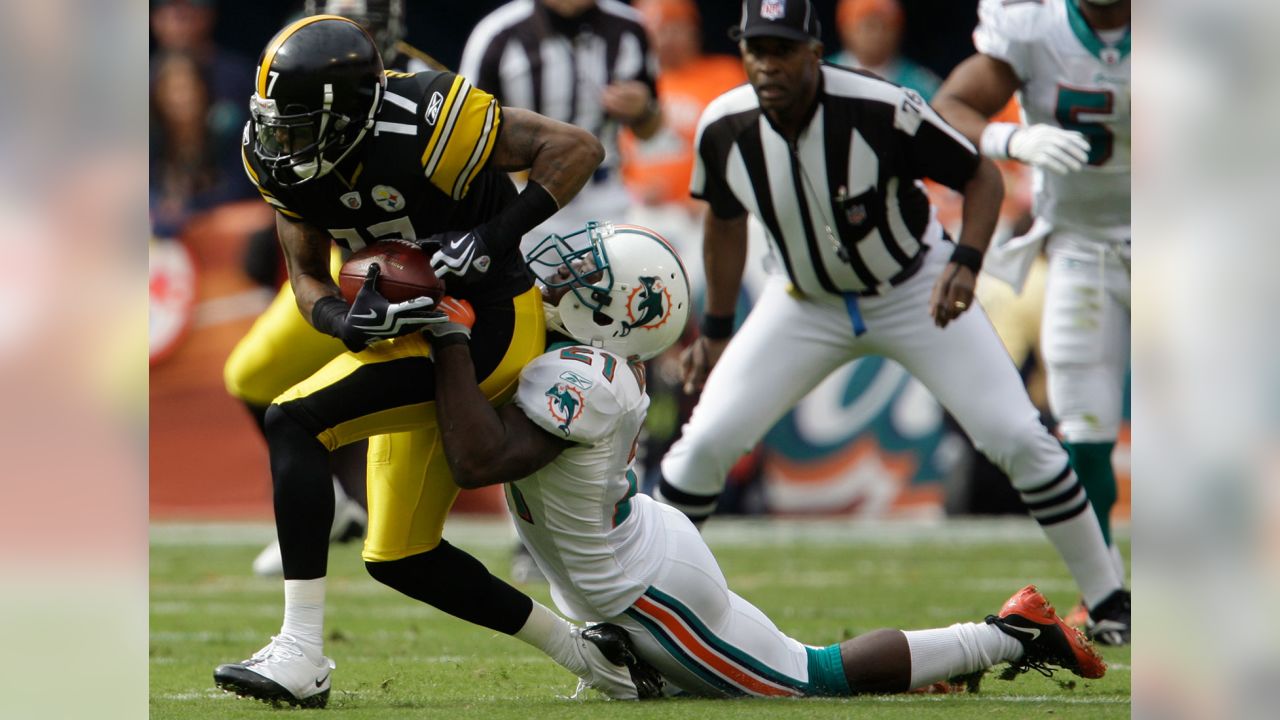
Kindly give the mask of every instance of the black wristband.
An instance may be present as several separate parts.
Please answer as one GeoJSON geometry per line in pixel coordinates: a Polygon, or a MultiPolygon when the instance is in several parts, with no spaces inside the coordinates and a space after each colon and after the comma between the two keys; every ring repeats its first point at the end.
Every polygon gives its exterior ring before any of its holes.
{"type": "Polygon", "coordinates": [[[561,207],[549,191],[535,181],[530,180],[517,198],[496,215],[476,229],[494,256],[505,256],[508,252],[517,247],[523,235],[554,215],[561,207]]]}
{"type": "Polygon", "coordinates": [[[984,256],[983,253],[975,248],[965,245],[957,244],[951,256],[950,261],[970,269],[975,275],[980,272],[984,256]]]}
{"type": "Polygon", "coordinates": [[[335,337],[342,338],[345,321],[349,308],[343,300],[333,296],[324,296],[314,303],[311,315],[311,323],[315,329],[328,335],[335,337]]]}
{"type": "Polygon", "coordinates": [[[701,325],[701,334],[709,339],[718,340],[730,338],[733,334],[735,317],[734,315],[727,315],[721,316],[708,314],[703,317],[701,325]]]}

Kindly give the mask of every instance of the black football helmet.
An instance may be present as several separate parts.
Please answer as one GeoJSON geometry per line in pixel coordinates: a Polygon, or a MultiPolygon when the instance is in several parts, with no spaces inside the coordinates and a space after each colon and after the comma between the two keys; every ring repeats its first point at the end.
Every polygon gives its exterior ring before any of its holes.
{"type": "Polygon", "coordinates": [[[304,15],[324,14],[342,16],[356,21],[372,36],[382,55],[385,64],[391,64],[398,52],[396,45],[406,36],[404,0],[307,0],[304,4],[304,15]]]}
{"type": "Polygon", "coordinates": [[[382,58],[372,38],[358,23],[343,17],[321,15],[302,18],[281,30],[267,45],[260,58],[256,76],[256,91],[251,99],[253,152],[275,181],[286,186],[297,185],[325,175],[360,143],[372,126],[383,97],[386,82],[382,58]]]}

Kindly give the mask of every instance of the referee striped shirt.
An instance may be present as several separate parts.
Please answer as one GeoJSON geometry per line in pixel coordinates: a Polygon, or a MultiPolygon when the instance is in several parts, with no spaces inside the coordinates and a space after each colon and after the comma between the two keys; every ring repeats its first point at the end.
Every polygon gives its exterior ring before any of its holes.
{"type": "Polygon", "coordinates": [[[528,109],[593,132],[606,148],[605,168],[615,168],[618,163],[617,142],[618,122],[607,117],[600,99],[604,87],[616,81],[637,80],[646,83],[656,98],[656,64],[637,11],[617,0],[599,0],[596,6],[570,21],[559,18],[534,0],[515,0],[493,12],[476,25],[464,50],[459,73],[473,81],[475,86],[493,94],[504,106],[528,109]]]}
{"type": "Polygon", "coordinates": [[[863,72],[823,64],[815,112],[794,143],[785,139],[761,110],[754,90],[749,84],[730,90],[706,107],[696,136],[697,156],[691,183],[692,196],[707,200],[718,218],[733,218],[749,212],[761,220],[793,284],[803,293],[880,293],[913,275],[930,241],[942,237],[920,179],[927,177],[960,191],[975,172],[980,159],[973,145],[938,116],[915,92],[863,72]]]}

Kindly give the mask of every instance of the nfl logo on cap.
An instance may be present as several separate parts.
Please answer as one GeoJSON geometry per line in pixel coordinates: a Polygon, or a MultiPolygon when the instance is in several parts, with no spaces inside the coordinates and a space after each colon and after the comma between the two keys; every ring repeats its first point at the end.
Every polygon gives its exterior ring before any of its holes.
{"type": "Polygon", "coordinates": [[[762,0],[760,15],[762,19],[775,20],[785,16],[785,0],[762,0]]]}

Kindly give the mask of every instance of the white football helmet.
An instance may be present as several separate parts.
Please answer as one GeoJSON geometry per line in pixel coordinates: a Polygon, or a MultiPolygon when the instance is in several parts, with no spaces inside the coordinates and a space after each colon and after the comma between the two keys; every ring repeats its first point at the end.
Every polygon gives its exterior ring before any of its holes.
{"type": "Polygon", "coordinates": [[[686,272],[675,250],[657,232],[638,226],[590,222],[585,229],[564,237],[551,234],[526,255],[526,264],[553,298],[563,288],[555,304],[544,302],[549,327],[583,343],[609,351],[627,359],[648,360],[663,352],[682,336],[690,313],[690,289],[686,272]]]}

